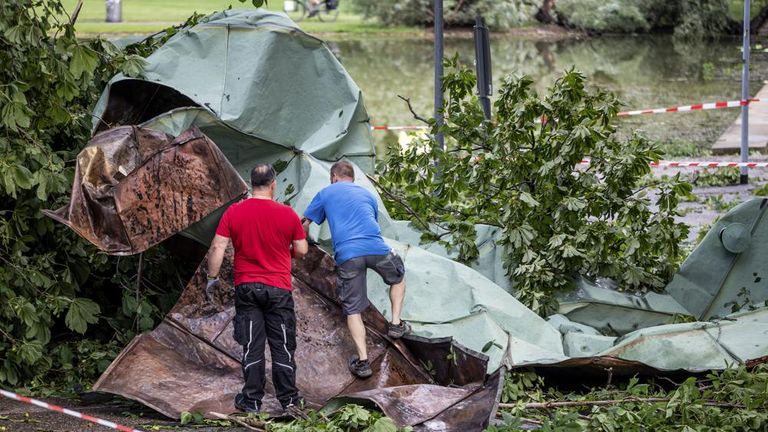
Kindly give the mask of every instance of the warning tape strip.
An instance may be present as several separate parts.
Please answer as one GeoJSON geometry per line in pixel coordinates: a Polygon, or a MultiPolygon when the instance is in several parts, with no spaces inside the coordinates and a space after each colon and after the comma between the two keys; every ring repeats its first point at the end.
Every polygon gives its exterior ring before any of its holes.
{"type": "Polygon", "coordinates": [[[132,428],[109,421],[84,414],[75,411],[34,399],[26,397],[0,389],[0,395],[10,399],[13,399],[24,403],[31,404],[46,409],[62,413],[87,421],[124,432],[144,432],[140,430],[132,428]]]}
{"type": "Polygon", "coordinates": [[[759,102],[761,99],[751,98],[752,99],[729,101],[720,101],[709,103],[705,103],[681,106],[675,106],[671,107],[628,111],[620,112],[616,115],[620,117],[651,114],[655,114],[679,112],[684,112],[702,110],[720,109],[745,106],[753,102],[759,102]]]}
{"type": "Polygon", "coordinates": [[[429,126],[392,126],[382,125],[380,126],[371,126],[372,130],[390,131],[405,130],[418,130],[429,129],[429,126]]]}
{"type": "MultiPolygon", "coordinates": [[[[686,168],[690,167],[709,168],[745,167],[750,168],[768,168],[768,162],[729,162],[707,161],[669,161],[663,160],[656,162],[651,162],[649,165],[653,167],[671,167],[686,168]]],[[[589,164],[591,160],[583,159],[580,164],[589,164]]]]}
{"type": "MultiPolygon", "coordinates": [[[[681,106],[674,106],[670,107],[627,111],[619,112],[616,116],[621,117],[656,114],[682,112],[686,112],[702,110],[721,109],[745,106],[755,102],[760,102],[760,99],[754,98],[744,100],[724,101],[719,101],[708,103],[704,103],[681,106]]],[[[418,130],[422,130],[429,129],[429,126],[418,125],[412,126],[396,126],[380,125],[378,126],[372,126],[372,130],[381,131],[418,130]]]]}

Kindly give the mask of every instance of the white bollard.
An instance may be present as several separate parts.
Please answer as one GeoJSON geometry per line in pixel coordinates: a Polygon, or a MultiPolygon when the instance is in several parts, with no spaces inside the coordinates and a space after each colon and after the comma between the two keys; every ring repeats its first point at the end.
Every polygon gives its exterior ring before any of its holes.
{"type": "Polygon", "coordinates": [[[122,4],[121,0],[105,0],[106,4],[106,22],[116,23],[117,22],[122,22],[122,4]]]}

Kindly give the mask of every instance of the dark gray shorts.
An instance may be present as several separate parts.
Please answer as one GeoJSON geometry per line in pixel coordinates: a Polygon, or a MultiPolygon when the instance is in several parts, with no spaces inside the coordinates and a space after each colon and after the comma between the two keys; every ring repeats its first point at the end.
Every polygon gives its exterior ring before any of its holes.
{"type": "Polygon", "coordinates": [[[367,281],[366,276],[368,268],[372,269],[381,276],[384,282],[389,285],[397,284],[403,280],[405,270],[402,259],[392,250],[388,255],[370,255],[353,258],[346,261],[337,267],[337,293],[342,305],[342,310],[345,315],[357,314],[365,310],[369,304],[367,296],[367,281]]]}

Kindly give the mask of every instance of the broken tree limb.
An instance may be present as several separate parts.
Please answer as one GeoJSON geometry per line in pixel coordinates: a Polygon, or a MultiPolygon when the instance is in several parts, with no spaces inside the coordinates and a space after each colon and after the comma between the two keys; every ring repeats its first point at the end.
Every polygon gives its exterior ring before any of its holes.
{"type": "Polygon", "coordinates": [[[400,95],[397,95],[397,97],[406,102],[408,107],[414,118],[427,124],[429,124],[429,121],[416,113],[411,104],[410,98],[406,98],[400,95]]]}
{"type": "Polygon", "coordinates": [[[216,412],[210,412],[210,414],[217,418],[228,421],[231,421],[237,424],[246,428],[247,429],[262,432],[266,432],[266,430],[255,426],[245,421],[244,422],[245,418],[238,418],[237,416],[224,414],[216,412]]]}
{"type": "MultiPolygon", "coordinates": [[[[667,403],[672,400],[669,398],[627,398],[626,399],[600,400],[566,401],[535,402],[522,405],[522,409],[548,409],[566,407],[591,406],[606,406],[623,404],[628,403],[667,403]]],[[[715,406],[719,407],[740,409],[745,407],[742,405],[710,400],[706,400],[701,403],[706,406],[715,406]]],[[[516,408],[520,405],[507,403],[500,403],[499,408],[516,408]]]]}

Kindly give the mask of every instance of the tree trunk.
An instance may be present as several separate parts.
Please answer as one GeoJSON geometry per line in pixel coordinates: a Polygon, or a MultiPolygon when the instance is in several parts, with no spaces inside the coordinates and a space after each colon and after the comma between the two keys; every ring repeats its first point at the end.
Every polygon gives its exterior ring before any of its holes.
{"type": "Polygon", "coordinates": [[[543,0],[541,5],[536,13],[535,18],[540,22],[547,24],[551,24],[557,22],[552,15],[552,11],[555,6],[556,0],[543,0]]]}
{"type": "Polygon", "coordinates": [[[768,20],[768,5],[763,7],[757,15],[751,20],[750,25],[751,30],[752,34],[765,34],[768,30],[764,26],[768,20]]]}

